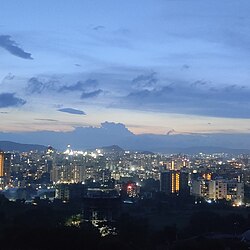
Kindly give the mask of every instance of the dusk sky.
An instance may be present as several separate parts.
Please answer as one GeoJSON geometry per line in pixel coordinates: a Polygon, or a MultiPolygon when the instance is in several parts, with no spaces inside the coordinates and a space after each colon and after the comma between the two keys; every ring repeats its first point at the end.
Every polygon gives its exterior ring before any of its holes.
{"type": "MultiPolygon", "coordinates": [[[[249,136],[250,128],[250,0],[128,0],[82,0],[66,1],[2,0],[0,6],[0,131],[7,133],[42,131],[68,132],[83,127],[91,127],[102,128],[104,123],[113,125],[120,122],[134,134],[182,135],[233,134],[234,139],[245,133],[249,136]]],[[[7,139],[5,135],[0,138],[7,139]]]]}

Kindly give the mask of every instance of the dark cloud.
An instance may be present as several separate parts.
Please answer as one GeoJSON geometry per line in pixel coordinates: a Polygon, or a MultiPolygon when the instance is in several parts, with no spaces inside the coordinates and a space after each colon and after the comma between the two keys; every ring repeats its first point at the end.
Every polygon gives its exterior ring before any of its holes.
{"type": "Polygon", "coordinates": [[[173,129],[172,129],[168,131],[167,134],[168,135],[174,134],[176,131],[173,129]]]}
{"type": "Polygon", "coordinates": [[[103,93],[103,90],[99,89],[94,91],[88,92],[83,92],[81,95],[81,99],[84,99],[96,97],[102,93],[103,93]]]}
{"type": "Polygon", "coordinates": [[[246,87],[247,86],[232,85],[217,86],[209,82],[203,81],[196,81],[191,83],[185,82],[178,82],[163,86],[157,86],[152,89],[144,89],[131,91],[126,97],[122,99],[120,104],[118,104],[119,107],[130,108],[134,108],[154,111],[187,114],[192,114],[208,116],[239,118],[250,118],[250,88],[246,87]]]}
{"type": "Polygon", "coordinates": [[[10,81],[14,79],[15,77],[16,76],[11,73],[8,73],[4,78],[3,80],[9,80],[10,81]]]}
{"type": "Polygon", "coordinates": [[[1,112],[0,113],[1,114],[8,114],[8,112],[3,111],[1,112]]]}
{"type": "Polygon", "coordinates": [[[7,35],[0,35],[0,47],[4,48],[6,50],[12,54],[18,57],[25,59],[33,59],[30,53],[25,52],[22,48],[18,47],[18,44],[13,40],[11,40],[11,36],[7,35]]]}
{"type": "Polygon", "coordinates": [[[181,70],[189,70],[190,68],[190,66],[186,64],[184,64],[183,66],[182,64],[181,70]]]}
{"type": "Polygon", "coordinates": [[[77,64],[73,64],[77,67],[81,67],[81,65],[76,63],[77,64]]]}
{"type": "Polygon", "coordinates": [[[62,109],[58,109],[58,111],[72,114],[79,115],[86,115],[86,113],[84,111],[76,109],[70,108],[60,108],[62,109]]]}
{"type": "Polygon", "coordinates": [[[96,31],[97,31],[105,29],[105,26],[101,25],[97,25],[99,26],[96,26],[92,29],[96,31]]]}
{"type": "Polygon", "coordinates": [[[85,91],[86,89],[90,89],[94,88],[98,85],[98,81],[94,79],[87,79],[87,80],[83,82],[81,81],[76,82],[75,84],[69,85],[65,85],[59,88],[59,90],[60,92],[65,91],[85,91]]]}
{"type": "Polygon", "coordinates": [[[59,120],[51,119],[41,118],[37,118],[34,120],[41,121],[45,121],[52,122],[56,122],[59,120]]]}
{"type": "Polygon", "coordinates": [[[132,86],[137,89],[139,89],[148,90],[153,89],[158,81],[157,77],[155,72],[152,72],[148,74],[143,74],[138,76],[132,80],[132,86]]]}
{"type": "Polygon", "coordinates": [[[26,88],[26,90],[28,93],[35,94],[35,93],[39,94],[43,92],[48,87],[46,83],[44,83],[37,78],[35,77],[29,79],[28,84],[26,88]]]}
{"type": "Polygon", "coordinates": [[[88,79],[84,81],[79,81],[73,84],[63,84],[57,79],[40,79],[36,77],[31,77],[28,81],[26,88],[26,92],[29,94],[40,94],[47,91],[60,93],[61,92],[71,92],[75,91],[84,92],[88,93],[88,91],[92,91],[94,89],[98,86],[98,81],[94,79],[88,79]]]}
{"type": "Polygon", "coordinates": [[[211,83],[202,80],[198,80],[190,84],[191,87],[203,86],[211,83]]]}
{"type": "Polygon", "coordinates": [[[82,91],[85,87],[85,86],[84,82],[78,81],[77,83],[70,85],[66,85],[62,86],[59,90],[60,92],[65,91],[82,91]]]}
{"type": "Polygon", "coordinates": [[[15,93],[1,93],[0,96],[0,108],[11,107],[16,107],[24,105],[26,102],[26,101],[20,98],[16,97],[15,98],[15,93]]]}

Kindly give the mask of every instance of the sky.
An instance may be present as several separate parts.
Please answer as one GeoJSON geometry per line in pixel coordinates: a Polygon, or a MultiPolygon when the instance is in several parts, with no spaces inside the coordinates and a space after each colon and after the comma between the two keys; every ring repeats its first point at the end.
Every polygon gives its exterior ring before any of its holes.
{"type": "MultiPolygon", "coordinates": [[[[111,131],[115,131],[115,127],[127,130],[134,135],[141,136],[151,134],[157,136],[185,136],[211,136],[216,139],[216,135],[220,136],[221,144],[226,143],[223,139],[231,135],[234,141],[238,140],[237,145],[241,145],[243,135],[249,136],[250,130],[250,4],[249,0],[140,0],[136,1],[132,0],[76,0],[72,1],[60,0],[48,1],[20,0],[1,0],[0,14],[0,139],[7,139],[15,135],[39,134],[44,136],[44,131],[60,134],[73,133],[79,130],[105,131],[102,124],[110,124],[111,131]]],[[[99,143],[108,144],[106,137],[99,143]]],[[[49,143],[51,137],[47,135],[45,143],[49,143]]]]}

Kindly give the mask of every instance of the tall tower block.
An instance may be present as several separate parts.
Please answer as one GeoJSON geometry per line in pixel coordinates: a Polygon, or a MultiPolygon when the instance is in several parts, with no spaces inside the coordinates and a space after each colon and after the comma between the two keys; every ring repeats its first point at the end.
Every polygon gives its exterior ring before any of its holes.
{"type": "Polygon", "coordinates": [[[4,152],[2,151],[0,151],[0,178],[4,177],[4,152]]]}

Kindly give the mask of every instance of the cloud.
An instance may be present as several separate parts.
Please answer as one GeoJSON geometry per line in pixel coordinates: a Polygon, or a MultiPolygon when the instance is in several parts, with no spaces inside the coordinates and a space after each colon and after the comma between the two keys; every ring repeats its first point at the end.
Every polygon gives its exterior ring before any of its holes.
{"type": "Polygon", "coordinates": [[[35,93],[39,94],[43,92],[44,90],[48,88],[47,84],[44,83],[37,78],[35,77],[33,77],[28,80],[28,84],[26,88],[26,90],[28,93],[35,94],[35,93]]]}
{"type": "Polygon", "coordinates": [[[41,121],[45,121],[52,122],[56,122],[59,120],[51,119],[41,118],[37,118],[34,120],[41,121]]]}
{"type": "Polygon", "coordinates": [[[97,25],[99,26],[96,26],[92,29],[96,31],[97,31],[105,29],[105,26],[101,25],[97,25]]]}
{"type": "Polygon", "coordinates": [[[63,109],[58,109],[58,111],[72,114],[79,115],[86,115],[86,113],[84,111],[76,109],[70,108],[61,108],[63,109]]]}
{"type": "Polygon", "coordinates": [[[76,91],[82,92],[86,92],[94,90],[98,85],[98,81],[94,79],[88,79],[84,81],[77,81],[76,83],[72,84],[65,84],[60,81],[60,79],[54,78],[47,78],[49,79],[43,78],[33,77],[28,80],[28,82],[26,88],[26,92],[29,94],[41,94],[46,91],[59,93],[64,92],[78,92],[76,91]]]}
{"type": "Polygon", "coordinates": [[[190,68],[190,66],[186,64],[183,64],[181,68],[181,70],[189,70],[190,68]]]}
{"type": "Polygon", "coordinates": [[[173,129],[170,130],[165,134],[169,135],[174,134],[176,131],[173,129]]]}
{"type": "Polygon", "coordinates": [[[47,131],[16,133],[0,133],[1,141],[6,139],[11,140],[28,143],[33,143],[39,140],[39,144],[50,145],[60,149],[64,149],[68,144],[72,144],[73,147],[79,149],[97,147],[108,145],[118,144],[123,145],[126,140],[131,139],[132,146],[133,144],[135,136],[132,132],[128,130],[124,124],[120,123],[108,122],[107,121],[100,124],[100,127],[94,127],[90,126],[86,127],[76,127],[73,131],[67,132],[57,132],[47,131]]]}
{"type": "Polygon", "coordinates": [[[132,85],[135,89],[146,90],[150,90],[154,89],[156,84],[158,81],[157,77],[156,76],[156,72],[152,72],[148,74],[143,74],[138,76],[132,80],[132,85]]]}
{"type": "Polygon", "coordinates": [[[124,124],[120,123],[110,122],[106,121],[102,123],[101,124],[101,129],[103,129],[105,131],[114,135],[114,134],[127,135],[132,135],[134,134],[130,131],[128,129],[124,124]]]}
{"type": "Polygon", "coordinates": [[[10,53],[18,57],[25,59],[33,59],[30,53],[25,52],[22,48],[18,47],[18,44],[13,40],[11,40],[11,36],[7,35],[0,35],[0,47],[4,48],[6,50],[10,53]]]}
{"type": "Polygon", "coordinates": [[[15,93],[1,93],[0,96],[0,108],[10,107],[14,107],[23,106],[26,102],[26,101],[20,98],[16,97],[15,98],[15,93]]]}
{"type": "Polygon", "coordinates": [[[103,90],[99,89],[94,91],[88,92],[83,92],[81,96],[81,99],[84,99],[96,97],[102,93],[103,93],[103,90]]]}
{"type": "MultiPolygon", "coordinates": [[[[174,133],[170,135],[163,135],[143,134],[137,135],[128,130],[124,124],[111,122],[103,122],[100,127],[77,127],[75,130],[67,132],[58,132],[46,131],[15,133],[0,132],[0,136],[1,140],[10,140],[23,143],[50,145],[61,150],[65,149],[68,144],[71,144],[74,149],[82,149],[97,148],[103,146],[114,145],[118,145],[127,150],[147,150],[157,152],[174,153],[187,152],[186,147],[197,147],[200,153],[204,146],[209,147],[225,147],[226,144],[230,148],[246,148],[250,149],[250,134],[222,134],[224,133],[216,134],[185,134],[183,135],[174,133]]],[[[222,149],[215,148],[209,150],[215,150],[214,153],[226,151],[222,149]]]]}
{"type": "Polygon", "coordinates": [[[132,90],[128,95],[121,99],[120,103],[116,104],[120,108],[126,108],[146,110],[171,113],[190,114],[219,117],[242,118],[250,118],[250,88],[242,85],[238,85],[234,84],[230,85],[217,85],[207,81],[199,80],[198,81],[192,82],[176,81],[172,83],[166,83],[163,85],[157,85],[153,88],[145,88],[143,85],[141,89],[132,90]]]}
{"type": "Polygon", "coordinates": [[[94,79],[87,79],[87,80],[83,82],[81,81],[76,82],[75,84],[69,85],[65,85],[59,88],[59,92],[68,91],[85,91],[86,89],[90,89],[94,88],[98,85],[98,81],[94,79]]]}
{"type": "Polygon", "coordinates": [[[6,80],[10,81],[14,79],[15,77],[16,76],[11,73],[9,73],[4,77],[3,81],[6,80]]]}

